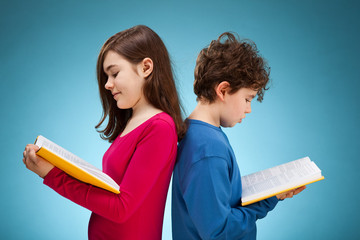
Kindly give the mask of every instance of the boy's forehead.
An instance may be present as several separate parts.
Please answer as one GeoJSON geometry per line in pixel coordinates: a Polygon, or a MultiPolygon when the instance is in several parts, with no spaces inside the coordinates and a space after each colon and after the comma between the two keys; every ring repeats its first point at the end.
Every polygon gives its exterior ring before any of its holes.
{"type": "Polygon", "coordinates": [[[255,90],[251,88],[242,88],[239,90],[243,92],[242,93],[248,96],[249,97],[250,97],[254,98],[257,94],[258,90],[255,90]]]}

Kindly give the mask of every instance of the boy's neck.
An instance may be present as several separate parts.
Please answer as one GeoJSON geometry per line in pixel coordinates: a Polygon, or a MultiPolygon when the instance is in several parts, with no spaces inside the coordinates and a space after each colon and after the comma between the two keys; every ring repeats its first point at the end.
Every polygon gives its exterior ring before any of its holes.
{"type": "Polygon", "coordinates": [[[219,108],[215,101],[215,103],[210,103],[199,101],[193,112],[189,115],[189,119],[199,120],[215,126],[220,128],[220,115],[218,109],[219,108]]]}

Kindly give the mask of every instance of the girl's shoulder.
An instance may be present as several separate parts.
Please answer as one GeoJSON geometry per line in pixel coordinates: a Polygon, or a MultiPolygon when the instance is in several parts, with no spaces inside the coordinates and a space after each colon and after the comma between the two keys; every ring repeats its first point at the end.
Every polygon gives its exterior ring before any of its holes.
{"type": "Polygon", "coordinates": [[[176,127],[174,122],[172,118],[166,113],[162,112],[157,114],[150,118],[146,121],[133,132],[138,134],[138,139],[145,139],[150,138],[156,141],[164,141],[164,140],[172,142],[177,142],[177,138],[176,127]]]}
{"type": "Polygon", "coordinates": [[[164,112],[160,112],[151,117],[144,121],[136,127],[134,128],[129,132],[125,134],[122,134],[122,137],[126,136],[130,134],[140,135],[140,137],[155,132],[159,135],[170,135],[168,136],[175,134],[176,136],[176,127],[174,122],[171,116],[164,112]]]}
{"type": "Polygon", "coordinates": [[[174,121],[170,115],[164,112],[160,112],[162,113],[159,113],[153,116],[154,120],[167,122],[168,124],[175,125],[174,121]]]}
{"type": "Polygon", "coordinates": [[[158,129],[162,129],[166,130],[173,129],[175,130],[175,125],[174,121],[170,115],[164,112],[162,112],[153,116],[146,121],[146,126],[144,127],[149,127],[158,129]]]}

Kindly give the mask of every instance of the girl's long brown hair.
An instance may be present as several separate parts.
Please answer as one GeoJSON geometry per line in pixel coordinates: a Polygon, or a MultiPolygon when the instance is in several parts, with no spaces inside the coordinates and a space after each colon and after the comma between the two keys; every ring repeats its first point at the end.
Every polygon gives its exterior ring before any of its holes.
{"type": "Polygon", "coordinates": [[[172,70],[170,58],[166,48],[160,37],[152,30],[146,26],[142,25],[138,25],[129,29],[125,30],[114,35],[107,40],[103,46],[99,54],[97,64],[97,76],[101,101],[103,109],[103,114],[100,121],[96,126],[96,130],[100,127],[104,121],[108,118],[108,125],[103,129],[98,131],[103,139],[113,142],[118,135],[123,131],[128,121],[132,115],[132,109],[119,109],[116,104],[110,91],[105,89],[105,85],[107,81],[107,76],[104,71],[103,66],[104,59],[106,55],[110,50],[119,54],[133,64],[137,64],[147,57],[151,58],[153,62],[153,72],[147,78],[143,87],[143,93],[147,100],[155,107],[165,112],[171,116],[175,123],[179,141],[185,133],[185,125],[182,118],[182,109],[177,92],[172,70]]]}

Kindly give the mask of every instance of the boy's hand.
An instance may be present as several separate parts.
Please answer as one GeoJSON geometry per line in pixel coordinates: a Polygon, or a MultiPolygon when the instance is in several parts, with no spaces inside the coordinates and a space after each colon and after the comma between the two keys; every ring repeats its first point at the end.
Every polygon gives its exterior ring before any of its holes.
{"type": "Polygon", "coordinates": [[[276,196],[279,200],[283,200],[287,198],[291,198],[295,195],[296,195],[301,192],[307,187],[305,186],[304,186],[294,189],[288,191],[277,195],[276,196]]]}
{"type": "Polygon", "coordinates": [[[27,168],[37,174],[41,177],[44,178],[54,167],[52,164],[40,157],[36,155],[36,151],[40,148],[37,146],[32,144],[28,144],[25,149],[23,153],[23,161],[27,168]]]}

